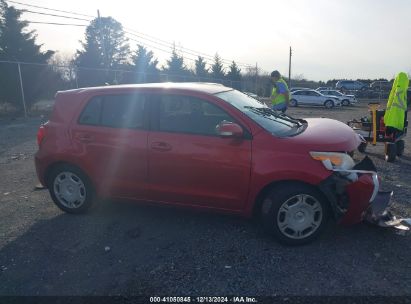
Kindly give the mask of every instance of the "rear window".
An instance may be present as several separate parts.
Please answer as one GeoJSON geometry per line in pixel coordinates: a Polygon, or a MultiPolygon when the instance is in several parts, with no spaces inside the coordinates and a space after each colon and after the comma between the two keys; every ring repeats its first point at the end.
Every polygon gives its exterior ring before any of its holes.
{"type": "Polygon", "coordinates": [[[139,94],[124,94],[122,95],[111,95],[94,97],[89,101],[80,116],[79,121],[80,124],[101,126],[117,128],[143,128],[144,124],[144,116],[146,104],[146,96],[139,94]]]}

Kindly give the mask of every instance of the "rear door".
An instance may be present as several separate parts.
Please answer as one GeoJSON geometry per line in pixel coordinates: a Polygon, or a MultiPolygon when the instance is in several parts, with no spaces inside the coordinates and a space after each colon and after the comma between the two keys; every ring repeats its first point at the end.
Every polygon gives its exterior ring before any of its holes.
{"type": "Polygon", "coordinates": [[[243,125],[245,135],[243,139],[222,138],[216,135],[216,126],[222,121],[236,122],[234,118],[222,109],[208,100],[191,96],[165,94],[157,96],[154,110],[152,114],[153,124],[148,138],[149,160],[149,195],[151,200],[171,203],[210,207],[223,209],[240,210],[246,202],[250,180],[251,160],[251,136],[243,125]]]}
{"type": "Polygon", "coordinates": [[[78,120],[72,128],[71,136],[79,158],[94,182],[100,195],[110,197],[145,199],[145,188],[147,177],[147,139],[148,135],[147,126],[148,122],[146,113],[147,109],[146,96],[138,93],[97,96],[88,101],[78,120]]]}
{"type": "Polygon", "coordinates": [[[301,91],[297,91],[293,96],[295,96],[295,98],[299,104],[307,104],[307,95],[306,91],[302,90],[301,91]]]}

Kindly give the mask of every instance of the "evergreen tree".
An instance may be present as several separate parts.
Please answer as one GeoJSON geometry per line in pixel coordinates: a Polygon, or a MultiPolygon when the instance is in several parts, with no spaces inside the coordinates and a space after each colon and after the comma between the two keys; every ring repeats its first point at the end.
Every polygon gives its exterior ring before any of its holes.
{"type": "MultiPolygon", "coordinates": [[[[41,49],[42,45],[36,44],[36,38],[35,31],[27,31],[26,28],[28,24],[26,21],[19,20],[23,11],[7,5],[4,0],[0,0],[0,60],[26,62],[41,64],[46,64],[54,52],[49,50],[44,52],[41,49]]],[[[22,107],[19,76],[18,71],[18,65],[13,63],[0,63],[0,100],[14,103],[17,108],[21,109],[22,107]]],[[[44,94],[45,87],[42,82],[46,75],[51,72],[47,66],[33,65],[21,65],[21,70],[26,103],[28,106],[44,94]]]]}
{"type": "Polygon", "coordinates": [[[159,81],[159,71],[157,67],[158,61],[154,56],[153,52],[147,50],[143,45],[138,45],[135,53],[132,58],[133,72],[135,73],[133,82],[141,83],[142,82],[154,82],[159,81]]]}
{"type": "Polygon", "coordinates": [[[219,55],[217,53],[214,58],[214,62],[212,66],[211,67],[211,76],[216,80],[222,82],[225,77],[224,67],[223,66],[222,61],[219,55]]]}
{"type": "Polygon", "coordinates": [[[206,67],[206,63],[203,57],[199,56],[198,57],[195,61],[195,75],[200,78],[205,78],[209,77],[209,73],[207,68],[206,67]]]}
{"type": "Polygon", "coordinates": [[[78,82],[80,86],[101,85],[105,83],[116,83],[121,76],[117,73],[107,71],[106,69],[113,69],[118,68],[127,63],[129,52],[129,45],[124,33],[122,25],[112,17],[102,17],[92,20],[85,33],[85,42],[82,43],[82,50],[78,50],[74,61],[78,69],[78,82]],[[102,69],[101,72],[93,69],[102,69]]]}
{"type": "Polygon", "coordinates": [[[233,60],[232,63],[229,67],[229,70],[226,76],[228,79],[232,81],[232,87],[236,89],[241,89],[241,82],[242,78],[241,73],[241,69],[239,69],[237,65],[233,60]]]}
{"type": "Polygon", "coordinates": [[[173,47],[172,54],[169,60],[167,60],[167,67],[163,67],[163,69],[168,75],[168,79],[172,81],[182,81],[186,80],[186,76],[190,76],[190,72],[184,63],[184,58],[178,54],[175,48],[176,47],[173,47]]]}

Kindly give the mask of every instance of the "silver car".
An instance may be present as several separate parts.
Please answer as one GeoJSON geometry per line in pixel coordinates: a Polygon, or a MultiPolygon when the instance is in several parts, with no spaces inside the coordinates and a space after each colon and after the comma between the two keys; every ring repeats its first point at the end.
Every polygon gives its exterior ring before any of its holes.
{"type": "Polygon", "coordinates": [[[327,108],[332,108],[336,106],[341,106],[341,99],[337,97],[325,95],[318,92],[314,90],[299,90],[291,93],[290,100],[290,106],[308,105],[312,105],[323,106],[327,108]]]}
{"type": "Polygon", "coordinates": [[[336,90],[319,90],[320,93],[325,95],[339,97],[341,100],[341,104],[344,106],[348,106],[357,103],[358,101],[355,97],[355,95],[347,95],[340,92],[336,90]]]}

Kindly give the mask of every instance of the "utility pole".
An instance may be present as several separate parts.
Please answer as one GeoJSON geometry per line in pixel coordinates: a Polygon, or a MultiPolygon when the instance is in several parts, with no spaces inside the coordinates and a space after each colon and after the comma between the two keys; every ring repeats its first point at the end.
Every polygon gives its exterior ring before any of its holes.
{"type": "Polygon", "coordinates": [[[17,63],[19,77],[20,85],[22,100],[24,113],[24,117],[27,118],[27,113],[25,97],[23,84],[20,64],[18,61],[18,65],[17,63]]]}
{"type": "Polygon", "coordinates": [[[291,88],[291,63],[292,53],[292,49],[290,45],[289,54],[289,69],[288,84],[289,88],[291,88]]]}
{"type": "Polygon", "coordinates": [[[255,72],[255,86],[254,90],[255,92],[253,93],[257,94],[257,86],[258,70],[258,65],[256,61],[255,72]]]}
{"type": "Polygon", "coordinates": [[[103,64],[106,69],[105,82],[108,78],[108,70],[106,53],[105,42],[103,31],[103,28],[100,15],[100,11],[98,10],[97,9],[98,24],[100,29],[100,33],[101,45],[102,50],[103,64]]]}

